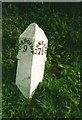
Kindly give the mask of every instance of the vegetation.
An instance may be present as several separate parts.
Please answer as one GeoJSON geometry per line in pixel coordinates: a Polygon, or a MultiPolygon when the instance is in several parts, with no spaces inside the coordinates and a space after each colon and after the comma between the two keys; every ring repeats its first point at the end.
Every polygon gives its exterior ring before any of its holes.
{"type": "Polygon", "coordinates": [[[3,38],[2,43],[3,41],[3,72],[2,70],[3,78],[2,91],[3,95],[2,99],[3,105],[3,118],[57,118],[80,118],[81,116],[80,111],[81,107],[80,100],[80,90],[81,92],[80,85],[81,87],[80,78],[80,25],[80,19],[81,21],[80,12],[80,7],[79,3],[72,3],[74,4],[68,3],[3,3],[3,12],[2,10],[3,19],[2,24],[3,22],[3,38]],[[35,91],[35,92],[32,98],[27,100],[21,93],[15,84],[17,61],[16,57],[18,50],[18,39],[21,33],[26,29],[29,24],[34,23],[32,22],[36,22],[44,31],[48,39],[48,47],[47,60],[45,70],[44,78],[42,84],[41,82],[35,91]]]}

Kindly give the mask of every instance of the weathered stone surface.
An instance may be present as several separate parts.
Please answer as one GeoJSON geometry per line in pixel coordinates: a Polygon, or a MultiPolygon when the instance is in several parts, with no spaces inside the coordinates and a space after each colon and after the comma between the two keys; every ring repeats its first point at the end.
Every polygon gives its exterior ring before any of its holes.
{"type": "Polygon", "coordinates": [[[42,81],[44,72],[46,57],[48,42],[48,40],[42,29],[35,23],[31,23],[33,24],[30,24],[26,30],[20,35],[19,40],[19,49],[17,58],[18,58],[17,70],[16,79],[16,84],[22,93],[26,98],[28,98],[32,97],[32,94],[37,87],[39,83],[40,82],[42,81]]]}

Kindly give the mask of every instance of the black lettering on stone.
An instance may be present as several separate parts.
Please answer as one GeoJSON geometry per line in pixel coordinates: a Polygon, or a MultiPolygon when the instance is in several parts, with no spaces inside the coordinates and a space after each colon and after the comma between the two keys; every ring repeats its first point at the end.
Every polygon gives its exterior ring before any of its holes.
{"type": "Polygon", "coordinates": [[[21,42],[20,42],[22,46],[24,44],[24,40],[22,41],[21,39],[21,42]]]}
{"type": "Polygon", "coordinates": [[[44,47],[42,47],[41,55],[43,55],[44,49],[44,47]]]}
{"type": "Polygon", "coordinates": [[[33,50],[33,46],[30,46],[31,50],[33,50]]]}
{"type": "Polygon", "coordinates": [[[42,46],[44,42],[45,41],[42,41],[42,46]]]}
{"type": "Polygon", "coordinates": [[[20,43],[19,46],[19,50],[21,50],[22,45],[20,43]]]}
{"type": "Polygon", "coordinates": [[[38,55],[42,54],[41,53],[41,48],[38,48],[38,55]]]}
{"type": "Polygon", "coordinates": [[[25,37],[24,39],[24,43],[26,43],[27,39],[25,37]]]}
{"type": "Polygon", "coordinates": [[[31,53],[33,53],[33,46],[30,46],[31,50],[31,53]]]}
{"type": "Polygon", "coordinates": [[[27,41],[28,45],[30,42],[28,39],[27,41]]]}
{"type": "Polygon", "coordinates": [[[41,41],[39,41],[38,44],[41,45],[41,41]]]}
{"type": "Polygon", "coordinates": [[[34,49],[34,54],[37,54],[37,49],[34,49]]]}
{"type": "Polygon", "coordinates": [[[26,46],[25,44],[23,47],[23,52],[26,52],[28,48],[27,44],[26,46]]]}
{"type": "Polygon", "coordinates": [[[45,48],[45,54],[47,54],[47,45],[45,48]]]}
{"type": "Polygon", "coordinates": [[[36,45],[37,49],[39,46],[40,45],[36,45]]]}

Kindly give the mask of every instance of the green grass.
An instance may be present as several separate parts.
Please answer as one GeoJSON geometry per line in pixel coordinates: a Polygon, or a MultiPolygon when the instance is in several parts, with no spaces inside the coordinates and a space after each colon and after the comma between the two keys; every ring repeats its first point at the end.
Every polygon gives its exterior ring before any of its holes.
{"type": "Polygon", "coordinates": [[[81,87],[80,78],[80,59],[79,55],[80,47],[79,45],[80,41],[80,20],[79,5],[77,4],[62,4],[55,3],[55,5],[51,3],[24,3],[3,3],[3,41],[3,79],[2,89],[3,97],[2,95],[3,110],[2,108],[3,114],[3,119],[6,118],[39,118],[80,118],[81,114],[80,113],[80,85],[81,87]],[[48,37],[48,47],[47,60],[45,68],[45,72],[43,81],[38,86],[32,98],[33,99],[26,99],[21,93],[15,84],[16,75],[17,61],[16,57],[18,49],[18,39],[20,35],[31,22],[36,22],[44,31],[45,32],[47,37],[48,37]]]}

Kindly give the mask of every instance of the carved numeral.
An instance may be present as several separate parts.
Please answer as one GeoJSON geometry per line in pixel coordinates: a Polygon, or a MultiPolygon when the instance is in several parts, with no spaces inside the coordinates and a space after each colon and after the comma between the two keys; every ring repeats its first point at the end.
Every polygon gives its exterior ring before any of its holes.
{"type": "Polygon", "coordinates": [[[38,48],[38,55],[42,54],[41,53],[41,48],[38,48]]]}
{"type": "Polygon", "coordinates": [[[42,46],[41,56],[42,55],[43,55],[44,50],[44,46],[42,46]]]}
{"type": "Polygon", "coordinates": [[[26,52],[28,48],[27,45],[24,45],[23,48],[23,52],[26,52]]]}

